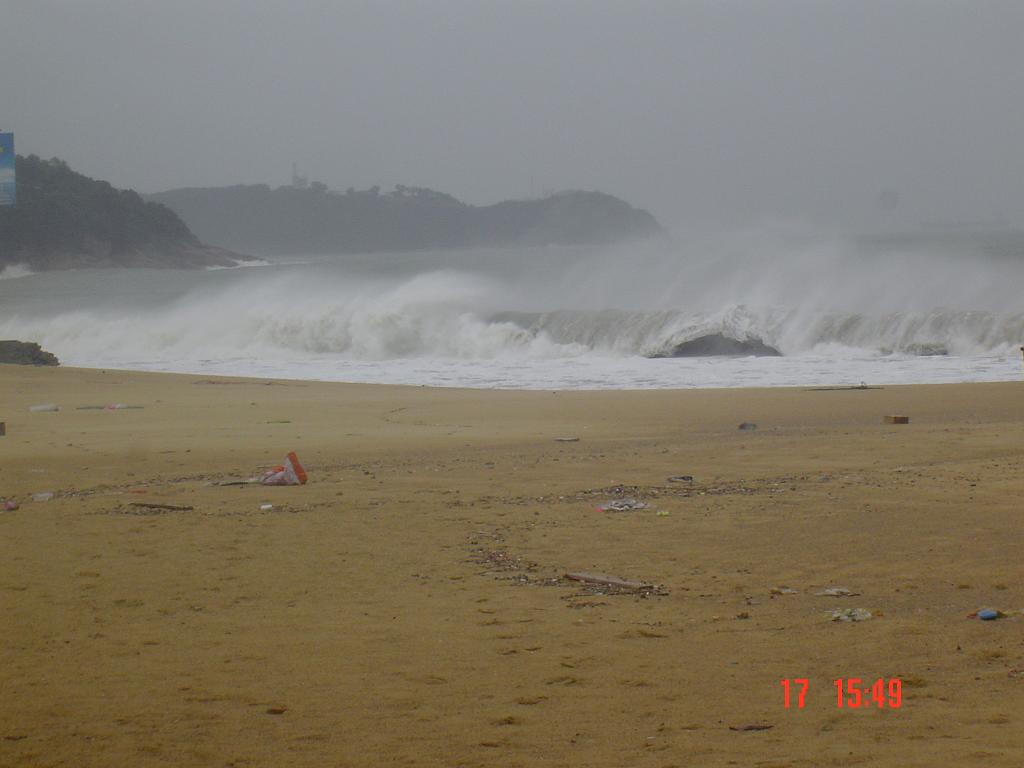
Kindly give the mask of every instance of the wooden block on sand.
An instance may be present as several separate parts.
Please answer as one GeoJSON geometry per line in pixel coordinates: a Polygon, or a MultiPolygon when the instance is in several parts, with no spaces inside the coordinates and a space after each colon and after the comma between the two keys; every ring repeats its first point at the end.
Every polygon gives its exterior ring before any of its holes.
{"type": "Polygon", "coordinates": [[[904,415],[886,415],[884,418],[884,422],[890,424],[909,424],[909,417],[904,415]]]}

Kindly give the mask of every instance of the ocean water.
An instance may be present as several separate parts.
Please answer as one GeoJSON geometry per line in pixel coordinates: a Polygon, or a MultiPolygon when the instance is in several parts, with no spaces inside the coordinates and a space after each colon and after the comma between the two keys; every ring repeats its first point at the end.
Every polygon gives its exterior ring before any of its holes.
{"type": "Polygon", "coordinates": [[[1019,348],[1024,341],[1024,303],[1018,295],[1024,276],[1024,260],[934,249],[898,252],[867,250],[844,240],[748,232],[710,238],[598,248],[558,247],[346,256],[323,254],[227,270],[193,271],[107,269],[32,274],[9,268],[0,280],[0,337],[37,341],[70,366],[458,387],[550,389],[835,386],[1014,380],[1024,378],[1019,348]],[[782,351],[784,357],[650,359],[646,356],[707,333],[760,339],[782,351]]]}

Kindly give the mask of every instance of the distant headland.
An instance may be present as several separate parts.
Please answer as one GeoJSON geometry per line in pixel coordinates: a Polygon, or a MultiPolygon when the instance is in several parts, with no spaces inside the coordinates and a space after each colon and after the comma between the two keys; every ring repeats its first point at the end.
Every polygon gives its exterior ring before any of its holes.
{"type": "Polygon", "coordinates": [[[377,188],[336,192],[317,182],[271,188],[265,185],[178,189],[146,196],[79,174],[58,158],[47,160],[32,155],[16,159],[18,197],[16,206],[0,206],[0,269],[22,265],[32,271],[100,267],[198,268],[235,265],[248,254],[359,253],[521,245],[599,245],[664,234],[652,215],[604,192],[566,191],[536,199],[507,201],[487,206],[472,206],[433,189],[399,186],[387,193],[377,188]]]}
{"type": "Polygon", "coordinates": [[[58,158],[47,160],[32,155],[16,157],[17,205],[0,207],[0,272],[7,266],[25,265],[33,271],[90,267],[130,267],[191,268],[213,266],[233,266],[243,257],[220,248],[204,245],[173,211],[157,203],[144,201],[135,191],[116,189],[107,182],[92,179],[76,172],[58,158]]]}
{"type": "Polygon", "coordinates": [[[265,256],[311,253],[359,253],[521,245],[556,245],[605,244],[663,234],[660,226],[652,215],[608,194],[590,191],[565,191],[536,199],[507,201],[487,206],[473,206],[448,194],[425,188],[398,186],[388,193],[376,187],[365,190],[332,191],[319,182],[274,188],[264,185],[177,189],[147,196],[148,200],[162,204],[175,211],[202,240],[238,251],[265,256]]]}

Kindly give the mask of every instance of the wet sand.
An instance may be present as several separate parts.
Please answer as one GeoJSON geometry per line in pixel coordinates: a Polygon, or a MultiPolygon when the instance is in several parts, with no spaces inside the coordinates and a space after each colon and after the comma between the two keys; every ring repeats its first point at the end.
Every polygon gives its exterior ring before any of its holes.
{"type": "Polygon", "coordinates": [[[1024,760],[1024,614],[986,623],[965,617],[980,607],[1024,610],[1021,497],[1024,490],[1024,383],[892,387],[864,390],[721,390],[632,392],[503,392],[291,382],[0,366],[0,495],[18,500],[20,509],[0,514],[0,766],[847,766],[1021,765],[1024,760]],[[837,709],[834,678],[902,679],[902,707],[837,709]],[[303,487],[218,486],[279,462],[294,449],[311,477],[303,487]],[[595,571],[657,585],[642,594],[615,594],[561,578],[566,571],[595,571]],[[809,678],[805,708],[783,708],[782,678],[809,678]],[[645,510],[600,513],[597,505],[624,496],[648,502],[645,510]],[[874,618],[854,623],[831,621],[829,610],[865,608],[874,618]],[[860,594],[845,598],[813,594],[836,585],[860,594]],[[59,403],[58,413],[28,413],[29,405],[59,403]],[[907,414],[910,425],[883,424],[886,414],[907,414]],[[192,506],[190,511],[151,509],[134,503],[192,506]],[[76,410],[110,402],[142,409],[76,410]]]}

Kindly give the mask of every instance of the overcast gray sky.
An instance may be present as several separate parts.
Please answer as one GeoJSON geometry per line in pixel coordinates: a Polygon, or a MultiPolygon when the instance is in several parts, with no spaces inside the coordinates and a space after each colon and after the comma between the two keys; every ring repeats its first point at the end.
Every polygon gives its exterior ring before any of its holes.
{"type": "Polygon", "coordinates": [[[293,160],[306,174],[335,188],[401,184],[434,187],[476,204],[563,188],[600,189],[623,197],[675,226],[691,223],[753,224],[768,218],[875,228],[939,220],[1024,219],[1024,2],[869,0],[677,2],[584,0],[306,2],[302,0],[0,0],[0,129],[15,131],[18,153],[62,157],[80,172],[142,191],[238,183],[288,184],[293,160]]]}

